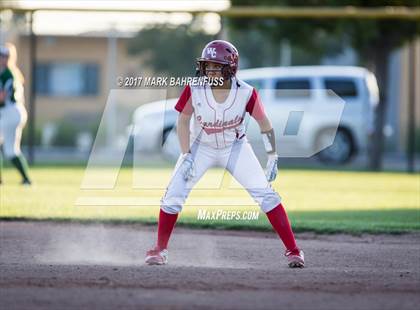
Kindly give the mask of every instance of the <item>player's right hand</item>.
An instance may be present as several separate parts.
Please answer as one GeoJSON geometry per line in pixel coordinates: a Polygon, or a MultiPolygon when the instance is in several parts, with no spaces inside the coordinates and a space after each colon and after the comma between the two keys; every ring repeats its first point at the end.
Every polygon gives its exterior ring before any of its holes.
{"type": "Polygon", "coordinates": [[[269,154],[266,168],[265,172],[266,176],[268,182],[271,182],[275,180],[277,176],[278,172],[278,165],[277,167],[278,161],[278,156],[275,152],[275,154],[269,154]]]}
{"type": "Polygon", "coordinates": [[[194,161],[191,153],[186,153],[182,155],[181,172],[183,175],[184,180],[187,181],[191,180],[195,175],[195,172],[194,161]]]}

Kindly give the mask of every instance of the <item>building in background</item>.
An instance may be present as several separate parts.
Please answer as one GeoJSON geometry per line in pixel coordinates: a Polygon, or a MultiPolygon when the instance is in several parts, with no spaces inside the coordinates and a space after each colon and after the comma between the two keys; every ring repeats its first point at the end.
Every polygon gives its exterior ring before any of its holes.
{"type": "MultiPolygon", "coordinates": [[[[71,115],[95,115],[102,113],[111,88],[117,88],[116,76],[138,75],[145,74],[141,70],[139,58],[130,57],[127,53],[126,43],[129,37],[128,35],[118,34],[111,39],[107,33],[96,33],[76,36],[64,35],[45,35],[37,36],[36,65],[36,101],[37,121],[41,123],[48,121],[56,121],[71,115]],[[110,40],[115,40],[115,59],[109,61],[110,45],[110,40]]],[[[29,36],[23,35],[18,38],[17,47],[20,52],[19,59],[24,76],[30,77],[29,50],[29,36]]],[[[29,92],[26,91],[26,101],[29,102],[29,92]]]]}
{"type": "MultiPolygon", "coordinates": [[[[119,33],[111,31],[88,33],[77,35],[36,35],[36,88],[35,92],[37,144],[48,146],[52,144],[62,146],[77,146],[79,139],[83,145],[90,145],[95,137],[95,131],[101,118],[111,90],[118,89],[117,77],[142,76],[152,76],[151,72],[143,71],[142,58],[131,56],[127,53],[127,43],[133,35],[129,33],[119,33]]],[[[26,78],[25,87],[25,99],[27,106],[30,101],[30,72],[31,68],[29,50],[30,37],[26,34],[22,34],[13,36],[12,42],[16,45],[19,56],[18,60],[19,66],[26,78]]],[[[125,96],[118,96],[129,103],[140,105],[154,99],[153,97],[132,98],[128,89],[125,96]]],[[[128,122],[131,117],[127,111],[124,122],[128,122]]]]}

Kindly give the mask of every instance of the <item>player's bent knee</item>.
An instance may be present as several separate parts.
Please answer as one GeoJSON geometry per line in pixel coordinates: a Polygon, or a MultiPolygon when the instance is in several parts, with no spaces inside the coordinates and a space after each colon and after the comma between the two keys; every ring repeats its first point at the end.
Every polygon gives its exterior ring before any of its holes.
{"type": "Polygon", "coordinates": [[[275,208],[275,207],[281,203],[281,198],[277,193],[273,192],[274,193],[266,194],[260,206],[263,212],[267,213],[268,212],[275,208]]]}
{"type": "Polygon", "coordinates": [[[277,205],[281,203],[281,198],[278,193],[273,190],[272,188],[268,188],[268,189],[255,190],[251,191],[250,192],[254,199],[259,205],[261,209],[264,213],[266,213],[270,211],[276,207],[277,205]]]}
{"type": "Polygon", "coordinates": [[[182,206],[180,205],[161,205],[161,209],[166,213],[171,214],[177,214],[181,212],[182,208],[182,206]]]}
{"type": "Polygon", "coordinates": [[[266,213],[270,211],[276,207],[277,205],[281,203],[281,198],[278,193],[274,191],[271,187],[267,187],[269,188],[259,189],[248,189],[248,191],[253,198],[255,202],[259,205],[262,211],[266,213]]]}

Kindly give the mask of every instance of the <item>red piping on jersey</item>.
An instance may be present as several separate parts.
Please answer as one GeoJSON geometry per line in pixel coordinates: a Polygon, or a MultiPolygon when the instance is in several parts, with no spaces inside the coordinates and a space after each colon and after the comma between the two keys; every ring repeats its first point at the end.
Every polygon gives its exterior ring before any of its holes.
{"type": "MultiPolygon", "coordinates": [[[[205,84],[204,88],[204,92],[206,100],[206,102],[210,108],[214,111],[214,123],[216,123],[217,115],[216,111],[210,104],[207,97],[206,86],[205,84]]],[[[216,145],[218,149],[218,145],[217,134],[215,134],[216,145]]],[[[207,134],[206,128],[202,127],[204,131],[206,131],[207,134]]],[[[210,90],[211,92],[211,89],[210,90]]]]}
{"type": "MultiPolygon", "coordinates": [[[[236,90],[234,99],[233,99],[232,103],[228,108],[223,111],[223,117],[222,121],[224,122],[225,116],[225,112],[232,107],[236,100],[238,90],[238,86],[236,86],[236,90]]],[[[225,129],[229,129],[232,128],[231,126],[229,127],[224,127],[223,131],[222,132],[225,145],[226,147],[226,143],[224,131],[225,129]]],[[[235,125],[235,127],[239,126],[242,123],[243,119],[243,117],[240,122],[238,123],[240,124],[235,125]]]]}

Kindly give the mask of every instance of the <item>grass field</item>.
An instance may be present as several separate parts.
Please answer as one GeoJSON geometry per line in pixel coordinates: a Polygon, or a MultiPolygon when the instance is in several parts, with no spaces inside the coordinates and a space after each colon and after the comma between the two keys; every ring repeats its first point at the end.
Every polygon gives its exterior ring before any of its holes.
{"type": "MultiPolygon", "coordinates": [[[[381,173],[299,170],[281,170],[273,186],[281,195],[295,231],[313,231],[321,233],[335,233],[339,232],[354,233],[399,233],[420,230],[420,176],[401,173],[381,173]]],[[[172,168],[144,169],[140,171],[140,180],[135,183],[157,188],[147,188],[133,189],[133,169],[124,168],[120,171],[117,183],[113,190],[80,190],[85,168],[81,166],[69,167],[34,167],[31,171],[34,181],[33,187],[21,187],[16,171],[8,168],[3,171],[4,184],[0,188],[0,216],[2,220],[15,219],[98,221],[156,223],[160,198],[164,193],[166,184],[170,177],[172,168]]],[[[178,223],[183,226],[235,229],[271,230],[270,226],[262,212],[256,220],[197,220],[198,209],[210,211],[220,210],[229,211],[260,210],[244,190],[231,183],[231,177],[220,170],[211,170],[200,182],[187,201],[178,223]]]]}

